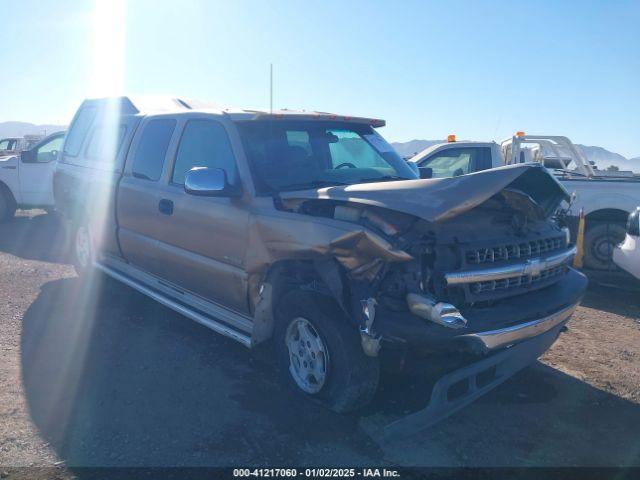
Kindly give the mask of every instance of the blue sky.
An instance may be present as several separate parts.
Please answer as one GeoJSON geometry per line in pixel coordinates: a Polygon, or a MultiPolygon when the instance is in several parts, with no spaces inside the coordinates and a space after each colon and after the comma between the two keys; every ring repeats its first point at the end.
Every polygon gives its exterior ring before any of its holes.
{"type": "MultiPolygon", "coordinates": [[[[126,92],[178,95],[209,99],[228,106],[269,108],[269,62],[275,65],[275,106],[386,118],[387,126],[380,132],[391,141],[443,138],[451,132],[468,139],[501,139],[518,130],[539,134],[565,134],[578,143],[599,145],[627,156],[640,156],[640,1],[352,1],[128,0],[125,6],[125,38],[122,85],[126,92]]],[[[0,31],[0,87],[0,121],[19,120],[40,123],[68,123],[80,100],[95,91],[96,65],[109,68],[110,59],[95,55],[95,1],[0,0],[5,20],[0,31]]]]}

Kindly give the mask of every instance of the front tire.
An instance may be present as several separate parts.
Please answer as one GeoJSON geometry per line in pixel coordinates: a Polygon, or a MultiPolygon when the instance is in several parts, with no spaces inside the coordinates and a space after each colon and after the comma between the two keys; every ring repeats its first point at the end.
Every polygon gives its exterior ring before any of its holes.
{"type": "Polygon", "coordinates": [[[585,234],[584,241],[584,266],[596,270],[615,270],[618,268],[612,260],[613,250],[618,244],[624,240],[626,232],[624,225],[616,223],[600,223],[588,228],[585,234]]]}
{"type": "Polygon", "coordinates": [[[293,290],[284,295],[278,305],[276,316],[275,341],[279,367],[286,380],[293,388],[307,397],[318,401],[335,412],[344,413],[355,411],[367,405],[376,392],[379,378],[379,359],[366,356],[362,350],[359,332],[349,321],[333,300],[328,297],[301,290],[293,290]]]}

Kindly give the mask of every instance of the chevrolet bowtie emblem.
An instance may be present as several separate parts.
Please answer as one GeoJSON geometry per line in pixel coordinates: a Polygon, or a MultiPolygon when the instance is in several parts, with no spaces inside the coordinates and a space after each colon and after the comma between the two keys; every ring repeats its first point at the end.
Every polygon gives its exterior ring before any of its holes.
{"type": "Polygon", "coordinates": [[[539,259],[531,259],[526,261],[523,271],[523,275],[534,276],[539,276],[546,266],[546,261],[542,261],[539,259]]]}

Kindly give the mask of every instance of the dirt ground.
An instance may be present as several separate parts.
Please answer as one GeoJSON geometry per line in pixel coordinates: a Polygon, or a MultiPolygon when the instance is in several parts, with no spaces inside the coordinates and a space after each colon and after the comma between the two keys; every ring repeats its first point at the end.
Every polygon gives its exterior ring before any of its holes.
{"type": "Polygon", "coordinates": [[[640,292],[627,280],[619,289],[593,286],[559,340],[541,360],[467,408],[425,432],[400,441],[388,442],[379,435],[379,427],[402,413],[405,398],[427,399],[413,381],[397,385],[387,378],[372,408],[360,416],[339,416],[305,401],[281,385],[269,361],[259,351],[254,353],[161,306],[125,286],[100,276],[82,283],[61,252],[62,233],[55,215],[21,213],[14,221],[0,227],[0,466],[123,466],[246,466],[325,465],[518,466],[587,466],[640,465],[640,292]]]}

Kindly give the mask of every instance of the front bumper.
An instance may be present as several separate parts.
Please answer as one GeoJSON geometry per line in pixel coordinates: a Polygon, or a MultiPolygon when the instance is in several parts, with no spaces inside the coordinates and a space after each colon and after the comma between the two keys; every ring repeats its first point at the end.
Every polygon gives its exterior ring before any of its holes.
{"type": "Polygon", "coordinates": [[[468,321],[466,328],[455,330],[406,314],[391,318],[386,315],[377,316],[375,325],[389,346],[401,345],[426,356],[436,354],[429,360],[443,359],[450,369],[435,382],[428,405],[423,409],[407,416],[385,427],[385,435],[389,437],[405,436],[429,427],[449,416],[499,385],[523,368],[536,361],[555,341],[583,296],[587,286],[586,276],[570,268],[561,281],[544,289],[508,299],[486,308],[470,308],[463,312],[468,321]]]}
{"type": "Polygon", "coordinates": [[[470,340],[479,343],[488,351],[503,348],[544,333],[562,324],[566,323],[577,307],[578,303],[576,303],[551,315],[545,317],[509,327],[493,330],[462,335],[461,338],[470,340]]]}
{"type": "Polygon", "coordinates": [[[558,282],[546,288],[500,301],[493,305],[484,307],[469,307],[460,311],[467,320],[467,327],[460,329],[451,329],[420,318],[412,314],[387,311],[379,307],[373,327],[377,334],[381,335],[388,348],[399,347],[426,354],[460,351],[484,355],[540,335],[560,325],[570,317],[584,294],[588,282],[584,275],[573,269],[569,269],[568,273],[558,282]]]}
{"type": "Polygon", "coordinates": [[[502,383],[519,371],[535,361],[555,342],[562,328],[568,319],[566,319],[544,333],[506,349],[477,362],[454,371],[443,376],[434,385],[428,406],[422,410],[409,415],[385,427],[385,436],[392,438],[396,438],[416,433],[433,425],[446,418],[502,383]]]}

